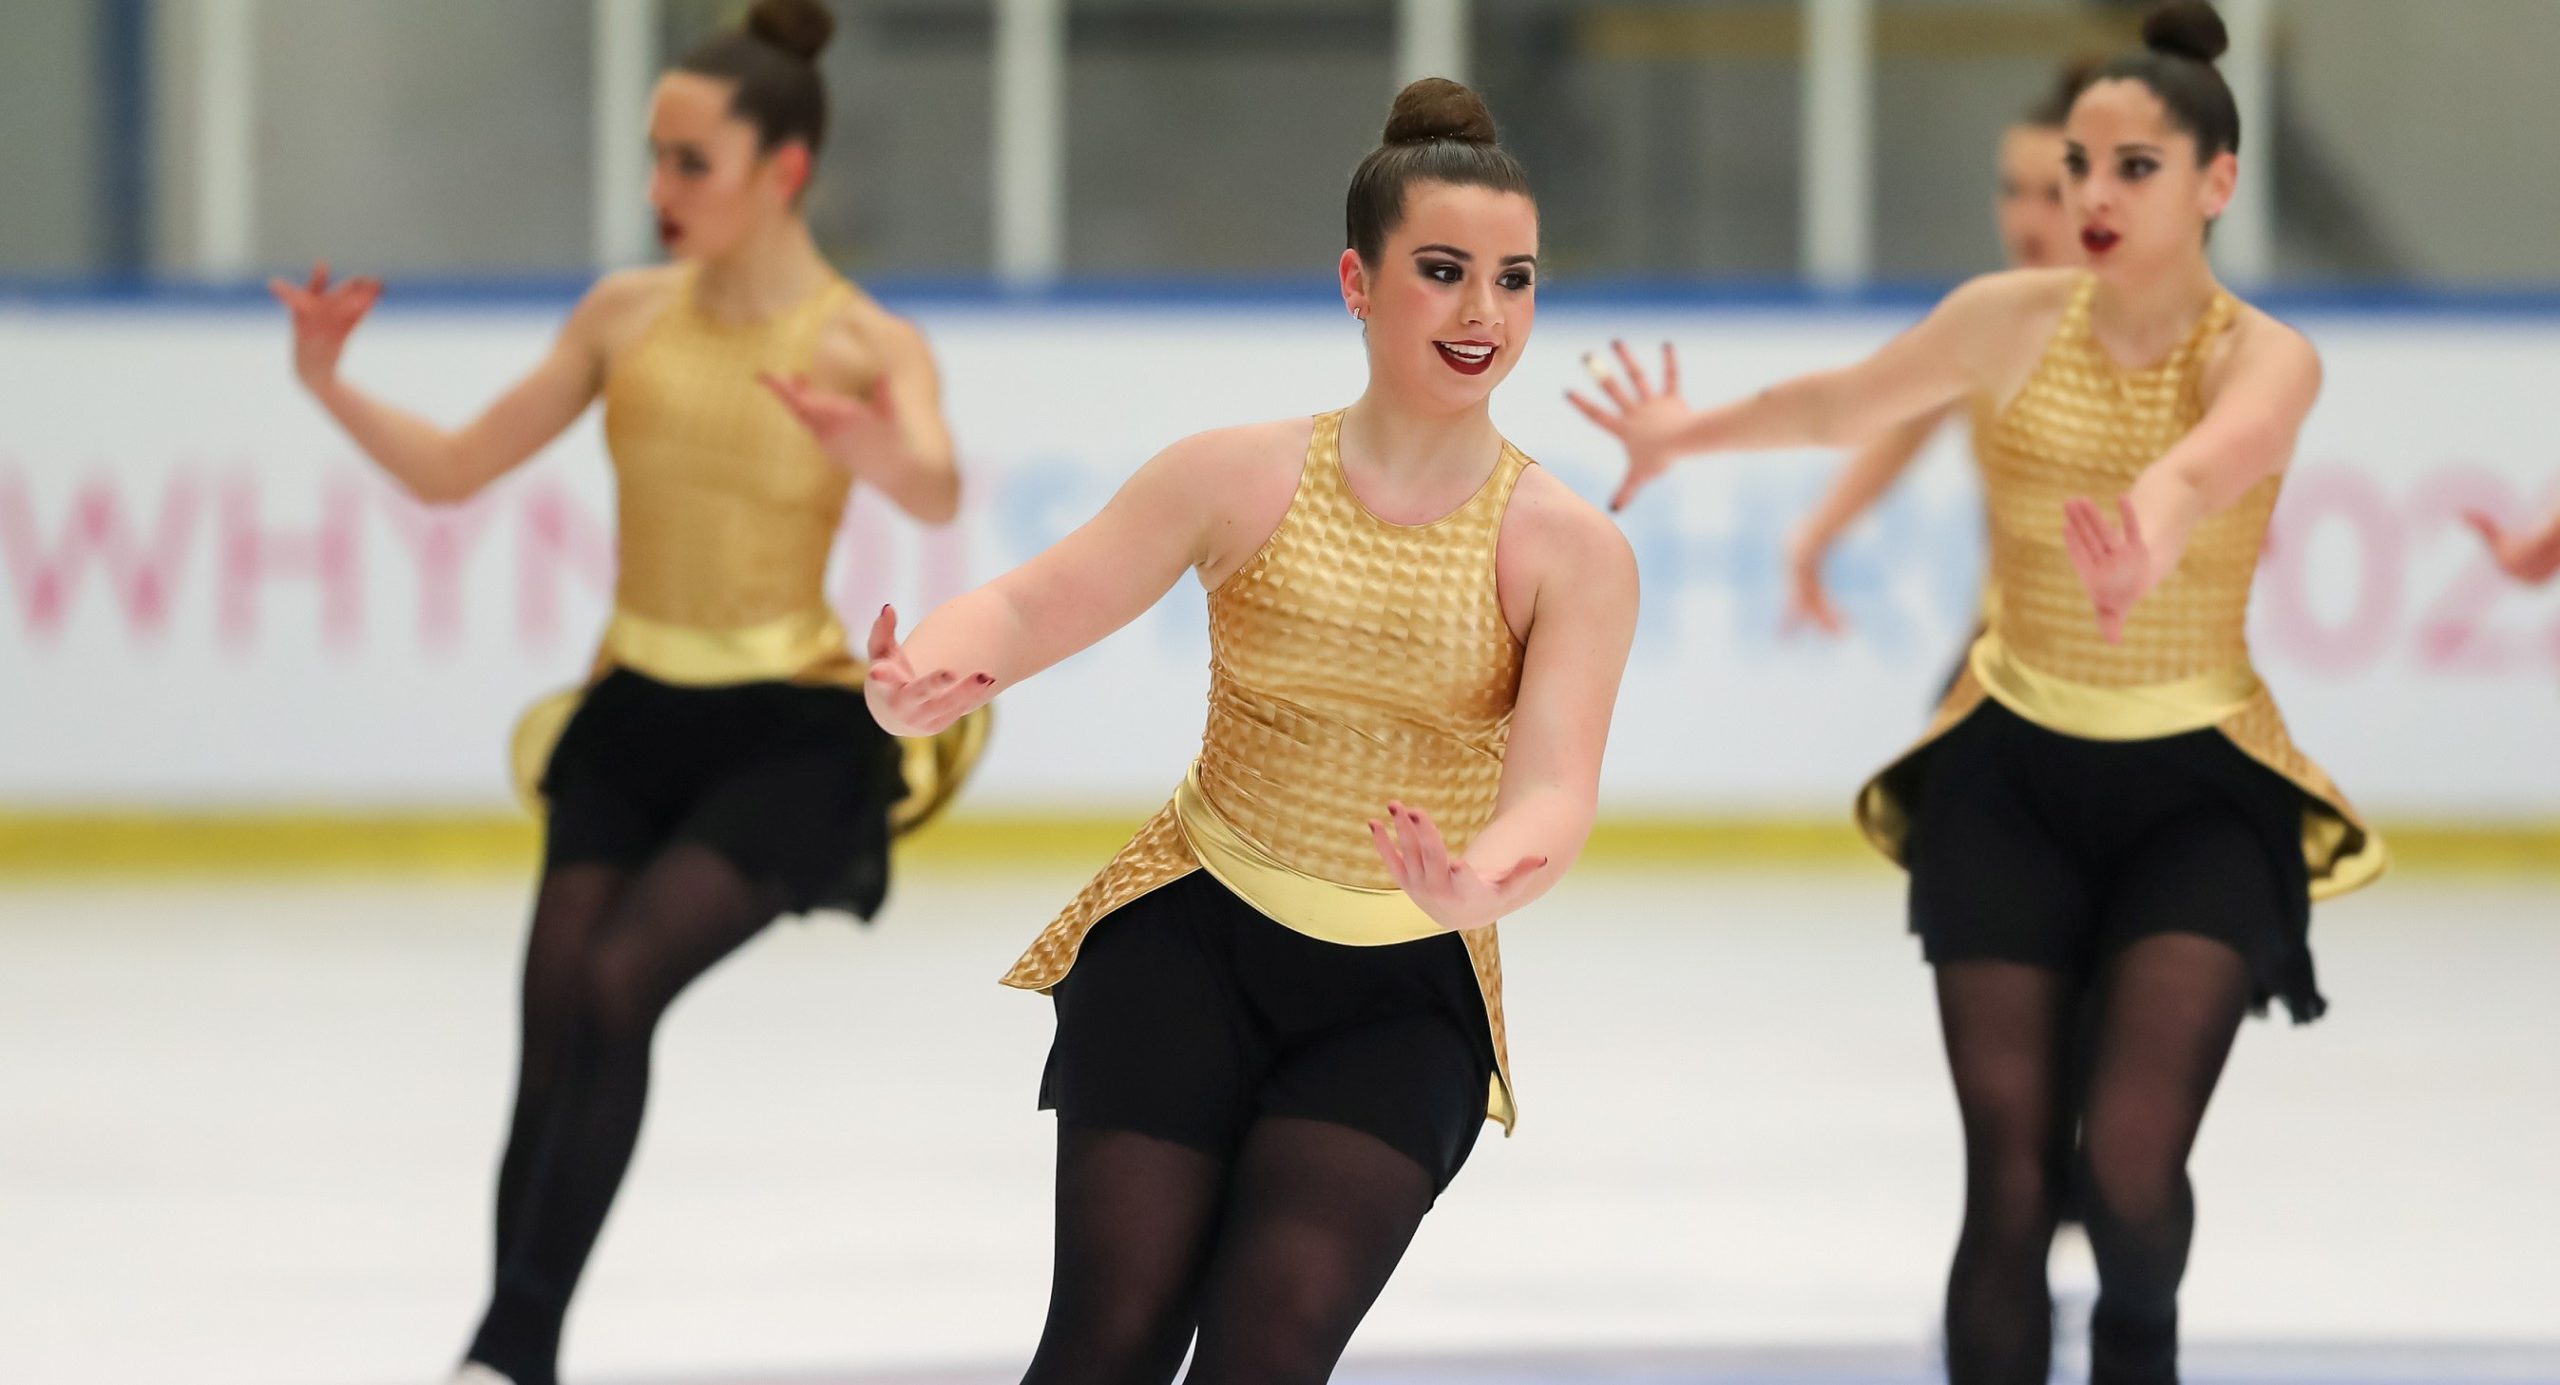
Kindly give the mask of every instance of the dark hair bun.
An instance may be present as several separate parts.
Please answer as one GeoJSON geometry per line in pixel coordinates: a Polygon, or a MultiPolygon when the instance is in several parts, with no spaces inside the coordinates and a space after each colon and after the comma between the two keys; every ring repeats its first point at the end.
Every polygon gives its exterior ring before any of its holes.
{"type": "Polygon", "coordinates": [[[1488,145],[1497,143],[1496,125],[1488,107],[1476,93],[1461,83],[1435,77],[1418,79],[1405,87],[1395,98],[1381,142],[1389,146],[1427,143],[1434,140],[1451,140],[1488,145]]]}
{"type": "Polygon", "coordinates": [[[745,30],[755,37],[803,61],[814,63],[833,35],[836,22],[820,0],[757,0],[746,19],[745,30]]]}
{"type": "Polygon", "coordinates": [[[2146,19],[2141,33],[2146,47],[2155,52],[2182,57],[2209,64],[2224,54],[2229,46],[2229,36],[2223,21],[2208,0],[2168,0],[2154,9],[2146,19]]]}

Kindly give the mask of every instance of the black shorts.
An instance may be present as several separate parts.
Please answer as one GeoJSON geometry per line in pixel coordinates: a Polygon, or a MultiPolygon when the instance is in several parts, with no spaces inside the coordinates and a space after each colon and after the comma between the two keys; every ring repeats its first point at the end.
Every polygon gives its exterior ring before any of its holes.
{"type": "Polygon", "coordinates": [[[753,880],[781,884],[791,913],[838,908],[868,919],[887,892],[888,809],[901,792],[895,741],[874,722],[859,692],[847,688],[767,682],[700,688],[665,684],[628,670],[617,670],[590,688],[558,741],[541,783],[548,804],[546,865],[599,862],[638,868],[672,841],[685,840],[711,847],[753,880]]]}
{"type": "Polygon", "coordinates": [[[1058,1026],[1041,1087],[1040,1104],[1067,1122],[1143,1133],[1231,1159],[1257,1116],[1323,1120],[1372,1135],[1416,1161],[1443,1190],[1465,1162],[1485,1121],[1494,1057],[1480,992],[1463,942],[1455,934],[1377,947],[1341,945],[1301,934],[1251,908],[1205,871],[1197,871],[1113,911],[1089,932],[1073,970],[1053,990],[1058,1026]]]}
{"type": "Polygon", "coordinates": [[[2309,881],[2301,844],[2302,791],[2212,729],[2128,743],[2054,733],[1989,700],[1923,752],[1906,855],[1911,923],[1931,964],[1986,959],[2020,962],[2085,976],[2130,941],[2167,931],[2199,935],[2225,942],[2248,961],[2260,1005],[2280,996],[2298,1023],[2322,1013],[2308,944],[2309,881]]]}

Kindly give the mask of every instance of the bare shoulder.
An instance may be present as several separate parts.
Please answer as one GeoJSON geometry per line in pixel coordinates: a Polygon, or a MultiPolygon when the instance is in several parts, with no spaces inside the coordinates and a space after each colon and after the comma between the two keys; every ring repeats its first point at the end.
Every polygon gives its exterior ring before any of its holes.
{"type": "Polygon", "coordinates": [[[2225,386],[2245,376],[2294,391],[2317,394],[2323,369],[2317,349],[2302,332],[2259,308],[2242,303],[2228,331],[2210,348],[2201,385],[2208,399],[2216,396],[2225,386]]]}
{"type": "Polygon", "coordinates": [[[916,354],[929,355],[929,346],[923,331],[913,320],[897,315],[857,286],[837,309],[828,324],[830,332],[847,337],[886,360],[916,354]]]}
{"type": "Polygon", "coordinates": [[[1314,425],[1311,418],[1297,418],[1211,429],[1185,437],[1164,448],[1147,466],[1172,482],[1209,498],[1230,497],[1253,509],[1254,498],[1278,494],[1283,507],[1295,492],[1314,425]]]}
{"type": "Polygon", "coordinates": [[[629,343],[670,302],[683,280],[683,266],[670,264],[620,270],[606,274],[591,285],[573,313],[566,333],[605,358],[629,343]]]}
{"type": "Polygon", "coordinates": [[[2228,336],[2233,354],[2244,354],[2291,369],[2317,369],[2319,360],[2317,349],[2302,332],[2254,305],[2242,304],[2228,336]]]}
{"type": "Polygon", "coordinates": [[[1148,465],[1168,487],[1178,488],[1194,511],[1207,518],[1208,540],[1199,567],[1204,586],[1215,588],[1261,549],[1285,517],[1296,494],[1313,429],[1313,418],[1299,417],[1208,430],[1185,437],[1163,450],[1148,465]]]}
{"type": "Polygon", "coordinates": [[[1633,605],[1639,586],[1636,556],[1623,531],[1601,508],[1577,494],[1545,467],[1532,465],[1521,476],[1503,520],[1497,554],[1498,583],[1515,630],[1526,630],[1531,622],[1520,618],[1549,603],[1547,593],[1563,590],[1585,609],[1633,605]]]}
{"type": "Polygon", "coordinates": [[[2083,271],[2073,268],[2002,270],[1977,276],[1956,287],[1943,302],[1944,309],[1969,316],[2011,317],[2047,313],[2060,314],[2081,281],[2083,271]]]}

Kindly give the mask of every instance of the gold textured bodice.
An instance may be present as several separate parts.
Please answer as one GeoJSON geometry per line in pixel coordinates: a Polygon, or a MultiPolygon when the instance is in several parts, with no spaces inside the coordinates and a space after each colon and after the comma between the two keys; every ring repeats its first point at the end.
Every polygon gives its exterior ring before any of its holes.
{"type": "Polygon", "coordinates": [[[736,631],[826,608],[822,582],[851,488],[850,473],[827,457],[806,429],[756,378],[762,371],[788,376],[808,372],[821,330],[851,290],[833,279],[797,306],[763,323],[725,324],[709,319],[696,308],[690,271],[668,306],[616,360],[603,386],[604,431],[616,475],[620,557],[616,607],[647,620],[696,629],[736,631]]]}
{"type": "Polygon", "coordinates": [[[2107,357],[2090,326],[2096,280],[2083,275],[2029,381],[2005,404],[1976,400],[1973,433],[1987,503],[1990,557],[1989,623],[1921,743],[1865,786],[1859,801],[1860,824],[1879,849],[1899,861],[1908,825],[1909,778],[1921,750],[1989,698],[2048,729],[2093,740],[2149,739],[2212,727],[2305,792],[2304,848],[2316,899],[2345,893],[2378,877],[2387,861],[2383,846],[2325,774],[2294,746],[2271,696],[2252,667],[2245,630],[2252,585],[2282,481],[2273,475],[2197,525],[2178,564],[2128,615],[2120,643],[2106,642],[2063,542],[2065,501],[2086,496],[2112,516],[2112,503],[2204,417],[2201,382],[2212,351],[2240,314],[2237,299],[2218,291],[2186,340],[2156,365],[2128,370],[2107,357]]]}
{"type": "MultiPolygon", "coordinates": [[[[1210,595],[1211,687],[1202,751],[1176,795],[1041,934],[1004,979],[1008,985],[1045,991],[1066,976],[1087,933],[1120,906],[1201,868],[1276,922],[1340,945],[1394,945],[1443,932],[1391,883],[1366,828],[1394,798],[1427,810],[1459,850],[1492,818],[1524,651],[1504,620],[1496,587],[1495,549],[1511,494],[1531,460],[1506,444],[1487,482],[1464,505],[1436,522],[1405,527],[1377,518],[1353,494],[1341,468],[1339,411],[1316,418],[1298,488],[1284,517],[1261,549],[1210,595]]],[[[1495,928],[1462,934],[1475,968],[1498,1063],[1487,1110],[1508,1129],[1513,1122],[1495,928]]]]}
{"type": "MultiPolygon", "coordinates": [[[[823,591],[826,570],[853,481],[757,377],[764,371],[787,377],[809,373],[824,326],[853,296],[851,284],[833,276],[787,311],[758,323],[724,324],[702,313],[695,299],[696,269],[688,264],[664,307],[612,363],[603,384],[604,433],[617,487],[617,576],[613,615],[601,640],[593,677],[625,667],[665,683],[697,687],[774,680],[860,687],[862,667],[823,591]]],[[[982,750],[991,719],[982,709],[941,735],[901,743],[909,793],[893,811],[893,826],[911,831],[946,803],[982,750]]],[[[583,685],[537,703],[518,724],[511,753],[519,795],[532,805],[552,748],[583,694],[583,685]]]]}

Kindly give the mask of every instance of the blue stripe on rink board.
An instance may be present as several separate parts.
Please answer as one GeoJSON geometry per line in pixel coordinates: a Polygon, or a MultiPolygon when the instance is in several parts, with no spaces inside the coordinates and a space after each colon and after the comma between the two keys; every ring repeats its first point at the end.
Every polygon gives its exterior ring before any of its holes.
{"type": "MultiPolygon", "coordinates": [[[[1040,309],[1159,312],[1299,309],[1339,313],[1338,293],[1329,277],[1275,276],[1214,279],[1073,280],[1050,288],[1025,291],[977,278],[863,278],[864,285],[895,309],[919,312],[1040,309]]],[[[1683,281],[1640,279],[1578,279],[1551,276],[1542,289],[1542,305],[1551,311],[1710,311],[1836,313],[1915,312],[1937,301],[1947,284],[1884,284],[1851,291],[1824,290],[1786,281],[1683,281]]],[[[2560,319],[2560,285],[2468,287],[2298,285],[2270,288],[2246,296],[2278,315],[2339,316],[2424,320],[2545,322],[2560,319]]],[[[29,279],[0,276],[0,310],[268,311],[273,307],[263,280],[211,283],[153,279],[29,279]]],[[[507,276],[393,275],[385,309],[564,311],[593,278],[578,272],[507,276]]],[[[362,272],[350,261],[341,272],[362,272]]]]}

